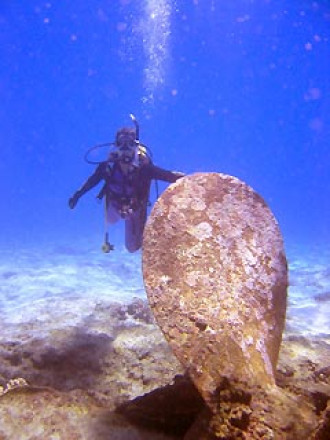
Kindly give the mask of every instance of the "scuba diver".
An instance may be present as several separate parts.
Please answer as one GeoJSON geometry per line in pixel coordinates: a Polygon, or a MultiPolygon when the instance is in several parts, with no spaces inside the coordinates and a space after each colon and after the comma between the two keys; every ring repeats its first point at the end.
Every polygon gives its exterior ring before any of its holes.
{"type": "Polygon", "coordinates": [[[108,225],[116,223],[120,219],[125,219],[125,247],[130,252],[136,252],[142,245],[143,232],[147,217],[147,209],[149,202],[149,194],[152,179],[172,183],[185,175],[181,172],[169,171],[158,167],[153,164],[149,150],[139,140],[139,125],[132,113],[130,116],[136,129],[125,127],[118,130],[114,143],[97,145],[88,150],[84,159],[89,163],[98,165],[94,172],[81,187],[69,200],[69,207],[73,209],[82,195],[89,191],[103,180],[104,184],[97,197],[100,201],[105,197],[106,224],[105,239],[102,249],[106,254],[115,248],[109,241],[108,225]],[[105,146],[114,146],[106,161],[97,162],[89,160],[89,155],[93,150],[105,146]]]}

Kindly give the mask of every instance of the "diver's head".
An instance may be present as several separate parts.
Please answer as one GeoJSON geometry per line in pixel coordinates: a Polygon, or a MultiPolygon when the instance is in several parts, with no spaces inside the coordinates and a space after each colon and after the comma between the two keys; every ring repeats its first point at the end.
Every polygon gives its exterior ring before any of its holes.
{"type": "Polygon", "coordinates": [[[136,130],[129,128],[126,127],[119,129],[116,135],[115,145],[118,149],[119,155],[119,160],[125,163],[132,163],[135,159],[138,146],[138,143],[136,139],[136,130]]]}

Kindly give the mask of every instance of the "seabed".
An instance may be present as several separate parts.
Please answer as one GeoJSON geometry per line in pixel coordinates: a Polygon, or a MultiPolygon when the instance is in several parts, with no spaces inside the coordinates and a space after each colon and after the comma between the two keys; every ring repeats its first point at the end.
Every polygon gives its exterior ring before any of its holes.
{"type": "MultiPolygon", "coordinates": [[[[55,245],[4,250],[0,262],[1,295],[0,306],[0,439],[86,439],[90,440],[101,439],[181,439],[201,409],[203,403],[168,346],[154,320],[147,301],[141,273],[141,254],[130,255],[121,248],[110,255],[103,255],[94,243],[79,246],[55,245]]],[[[286,330],[284,334],[276,378],[278,386],[309,399],[315,407],[316,416],[322,416],[330,396],[330,249],[291,247],[288,252],[290,283],[286,330]]]]}

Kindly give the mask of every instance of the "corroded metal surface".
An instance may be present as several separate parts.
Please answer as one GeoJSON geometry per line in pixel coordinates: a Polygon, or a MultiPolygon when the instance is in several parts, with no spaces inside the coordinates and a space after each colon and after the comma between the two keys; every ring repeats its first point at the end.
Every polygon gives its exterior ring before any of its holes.
{"type": "Polygon", "coordinates": [[[143,276],[150,304],[159,325],[178,359],[186,369],[205,400],[211,407],[219,388],[225,379],[263,386],[274,385],[273,371],[276,365],[285,321],[287,282],[287,267],[282,238],[276,219],[262,198],[250,187],[236,178],[218,173],[198,173],[179,180],[165,191],[155,205],[146,225],[143,246],[143,276]]]}

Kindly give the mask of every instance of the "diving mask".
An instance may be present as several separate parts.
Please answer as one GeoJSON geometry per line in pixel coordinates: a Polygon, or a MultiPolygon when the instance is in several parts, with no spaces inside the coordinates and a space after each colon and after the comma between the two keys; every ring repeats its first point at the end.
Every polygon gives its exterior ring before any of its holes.
{"type": "Polygon", "coordinates": [[[116,141],[116,147],[118,148],[118,152],[119,160],[120,160],[125,163],[129,163],[133,162],[136,156],[137,148],[138,147],[136,142],[135,137],[124,135],[118,137],[116,141]]]}
{"type": "Polygon", "coordinates": [[[135,149],[137,145],[136,141],[135,136],[129,135],[125,133],[125,134],[118,135],[115,143],[118,149],[122,150],[126,150],[135,149]]]}

